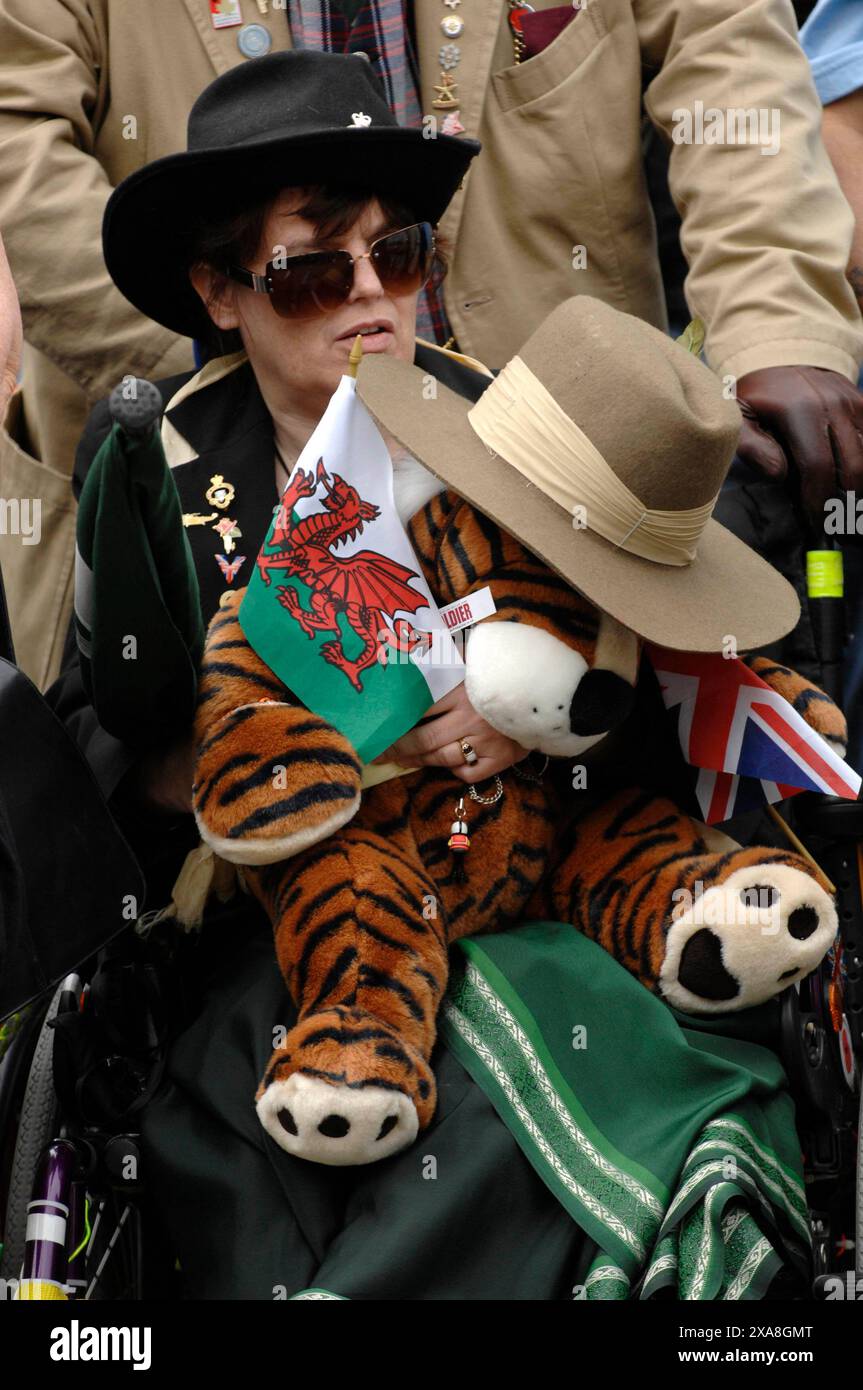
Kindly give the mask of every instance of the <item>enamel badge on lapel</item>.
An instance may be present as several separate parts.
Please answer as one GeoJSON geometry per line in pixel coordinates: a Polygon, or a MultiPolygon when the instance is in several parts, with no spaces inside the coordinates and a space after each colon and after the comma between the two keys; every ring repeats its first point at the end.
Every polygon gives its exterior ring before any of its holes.
{"type": "Polygon", "coordinates": [[[256,23],[249,23],[240,29],[237,36],[237,43],[241,53],[247,58],[261,57],[267,54],[272,47],[272,37],[266,26],[256,23]]]}
{"type": "Polygon", "coordinates": [[[232,484],[226,481],[220,473],[211,477],[210,486],[205,495],[208,504],[223,510],[229,506],[235,497],[235,490],[232,484]]]}
{"type": "Polygon", "coordinates": [[[227,559],[236,549],[236,543],[243,535],[235,519],[228,515],[219,516],[219,511],[224,512],[236,498],[235,487],[220,474],[211,475],[209,486],[205,494],[206,502],[217,510],[208,513],[188,512],[182,516],[184,528],[210,526],[221,540],[224,554],[216,552],[214,557],[219,565],[227,582],[232,583],[246,556],[237,556],[231,562],[227,559]]]}
{"type": "Polygon", "coordinates": [[[235,548],[235,540],[241,538],[242,533],[234,520],[228,516],[220,519],[212,529],[221,537],[226,554],[230,554],[235,548]]]}
{"type": "Polygon", "coordinates": [[[215,29],[219,29],[243,24],[243,18],[239,0],[209,0],[211,23],[215,29]]]}
{"type": "Polygon", "coordinates": [[[440,94],[432,103],[433,108],[440,109],[449,109],[458,106],[458,100],[455,94],[456,90],[456,84],[448,72],[444,70],[441,74],[440,82],[434,85],[434,90],[440,94]]]}
{"type": "MultiPolygon", "coordinates": [[[[443,121],[442,134],[455,135],[465,130],[459,119],[457,84],[451,73],[460,63],[461,49],[458,44],[450,41],[442,44],[437,55],[441,69],[440,80],[433,88],[439,94],[432,102],[432,108],[451,112],[443,121]]],[[[462,0],[443,0],[449,12],[440,19],[440,27],[447,40],[458,38],[465,29],[465,21],[454,12],[462,0]]]]}
{"type": "Polygon", "coordinates": [[[242,566],[246,560],[245,556],[239,555],[230,561],[224,556],[218,553],[216,553],[215,558],[224,576],[226,583],[232,584],[242,566]]]}

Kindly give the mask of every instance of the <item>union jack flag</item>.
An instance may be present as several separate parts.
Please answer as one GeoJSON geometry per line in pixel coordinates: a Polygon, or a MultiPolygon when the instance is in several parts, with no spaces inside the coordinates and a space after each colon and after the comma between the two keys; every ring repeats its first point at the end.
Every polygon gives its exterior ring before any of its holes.
{"type": "Polygon", "coordinates": [[[666,710],[677,710],[678,732],[684,758],[696,771],[695,793],[706,824],[719,823],[745,811],[784,799],[807,789],[856,800],[862,779],[781,696],[738,659],[715,654],[677,652],[647,644],[647,650],[659,681],[666,710]]]}

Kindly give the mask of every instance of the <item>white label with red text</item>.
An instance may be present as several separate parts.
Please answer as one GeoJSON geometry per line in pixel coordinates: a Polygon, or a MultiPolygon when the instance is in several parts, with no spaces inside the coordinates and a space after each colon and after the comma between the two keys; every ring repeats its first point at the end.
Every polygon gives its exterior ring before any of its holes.
{"type": "Polygon", "coordinates": [[[439,610],[441,616],[447,628],[451,633],[457,631],[490,615],[497,609],[490,587],[486,587],[464,598],[459,599],[439,610]]]}

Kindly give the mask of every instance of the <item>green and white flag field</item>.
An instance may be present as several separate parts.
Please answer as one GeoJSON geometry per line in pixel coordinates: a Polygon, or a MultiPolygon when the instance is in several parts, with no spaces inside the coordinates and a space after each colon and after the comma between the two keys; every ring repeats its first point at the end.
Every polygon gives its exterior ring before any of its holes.
{"type": "Polygon", "coordinates": [[[395,506],[393,463],[380,431],[356,391],[355,377],[344,374],[318,425],[296,463],[259,556],[239,612],[242,628],[257,653],[302,703],[337,727],[351,742],[364,762],[369,762],[417,722],[431,705],[464,680],[464,665],[431,594],[395,506]]]}

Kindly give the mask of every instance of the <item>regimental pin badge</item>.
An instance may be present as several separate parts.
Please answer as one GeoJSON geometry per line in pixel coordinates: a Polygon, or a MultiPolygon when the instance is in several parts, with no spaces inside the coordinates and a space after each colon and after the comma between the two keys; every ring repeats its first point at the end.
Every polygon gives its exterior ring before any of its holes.
{"type": "Polygon", "coordinates": [[[453,69],[457,66],[460,59],[460,50],[459,46],[453,43],[448,43],[441,46],[439,50],[439,62],[442,69],[447,70],[453,69]]]}
{"type": "Polygon", "coordinates": [[[352,119],[350,124],[347,128],[365,129],[371,125],[372,117],[362,112],[353,112],[352,119]]]}
{"type": "Polygon", "coordinates": [[[210,506],[223,510],[227,508],[235,498],[235,490],[233,484],[227,482],[221,474],[211,476],[210,485],[205,495],[206,499],[210,506]]]}
{"type": "Polygon", "coordinates": [[[212,529],[221,537],[226,554],[230,554],[236,548],[235,541],[242,537],[242,532],[233,519],[229,517],[222,517],[212,529]]]}
{"type": "Polygon", "coordinates": [[[216,553],[215,558],[224,576],[226,583],[232,584],[242,566],[246,560],[245,556],[237,556],[231,561],[221,554],[216,553]]]}
{"type": "Polygon", "coordinates": [[[451,75],[443,70],[439,84],[434,84],[434,90],[440,94],[432,103],[432,107],[438,109],[450,109],[458,106],[458,100],[456,94],[457,85],[451,75]]]}

